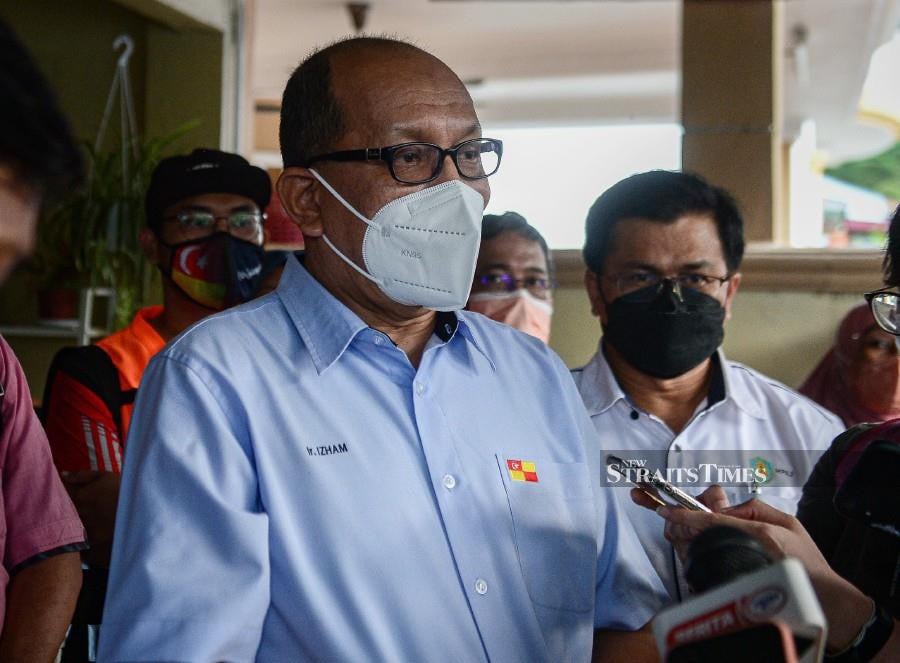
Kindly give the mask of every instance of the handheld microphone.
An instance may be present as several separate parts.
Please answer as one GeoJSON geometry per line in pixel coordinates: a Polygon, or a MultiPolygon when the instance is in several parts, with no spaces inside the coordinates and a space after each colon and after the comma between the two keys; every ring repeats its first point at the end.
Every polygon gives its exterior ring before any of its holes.
{"type": "Polygon", "coordinates": [[[736,528],[724,526],[717,526],[700,533],[690,544],[685,569],[685,577],[693,593],[701,593],[726,583],[742,575],[759,570],[771,564],[772,560],[759,541],[736,528]]]}
{"type": "Polygon", "coordinates": [[[685,571],[688,582],[697,595],[660,612],[653,621],[653,632],[664,661],[668,663],[758,662],[811,663],[821,661],[825,650],[826,622],[807,574],[798,560],[787,559],[774,563],[758,541],[738,529],[720,526],[708,529],[697,536],[689,548],[685,571]]]}

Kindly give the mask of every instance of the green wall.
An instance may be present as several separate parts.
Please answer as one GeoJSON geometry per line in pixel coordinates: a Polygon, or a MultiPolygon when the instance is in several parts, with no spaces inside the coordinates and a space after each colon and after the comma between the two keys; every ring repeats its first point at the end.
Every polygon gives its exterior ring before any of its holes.
{"type": "MultiPolygon", "coordinates": [[[[193,119],[201,122],[177,147],[178,151],[198,146],[218,147],[220,140],[222,68],[222,34],[206,29],[171,29],[107,0],[0,0],[0,17],[9,22],[29,49],[52,84],[79,137],[94,141],[115,70],[116,56],[112,49],[113,39],[124,32],[134,39],[135,49],[129,65],[139,131],[145,136],[164,135],[193,119]]],[[[111,139],[117,134],[117,126],[111,124],[111,139]]]]}
{"type": "Polygon", "coordinates": [[[211,30],[176,30],[150,23],[146,31],[147,56],[146,83],[144,102],[146,136],[163,136],[190,122],[198,121],[199,125],[188,133],[177,145],[176,152],[197,147],[220,147],[222,88],[222,34],[211,30]]]}
{"type": "Polygon", "coordinates": [[[92,141],[97,131],[115,69],[116,59],[112,49],[113,40],[121,33],[130,34],[136,44],[130,68],[139,127],[143,127],[146,65],[146,22],[142,17],[105,0],[79,0],[75,2],[58,0],[0,0],[0,16],[9,23],[29,49],[56,91],[61,104],[68,115],[78,136],[92,141]]]}

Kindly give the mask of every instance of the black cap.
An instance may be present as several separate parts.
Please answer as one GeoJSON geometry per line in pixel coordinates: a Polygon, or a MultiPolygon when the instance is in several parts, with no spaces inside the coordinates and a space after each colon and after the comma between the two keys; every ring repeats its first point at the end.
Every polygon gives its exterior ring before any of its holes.
{"type": "Polygon", "coordinates": [[[255,202],[262,211],[268,204],[271,196],[271,183],[266,171],[252,165],[240,155],[217,150],[200,148],[187,155],[169,157],[159,162],[152,175],[146,196],[147,223],[152,228],[158,228],[165,209],[186,198],[209,193],[228,193],[246,196],[255,202]]]}

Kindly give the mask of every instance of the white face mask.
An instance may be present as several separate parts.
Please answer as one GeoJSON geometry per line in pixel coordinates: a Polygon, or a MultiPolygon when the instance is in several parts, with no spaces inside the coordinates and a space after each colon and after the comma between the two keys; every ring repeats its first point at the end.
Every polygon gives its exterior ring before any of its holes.
{"type": "Polygon", "coordinates": [[[443,311],[458,310],[465,305],[472,283],[479,246],[484,200],[478,192],[457,179],[395,199],[379,209],[372,220],[368,219],[347,202],[315,170],[309,169],[318,181],[347,209],[367,225],[362,247],[365,270],[349,259],[323,234],[323,240],[347,264],[374,283],[391,299],[401,304],[443,311]]]}

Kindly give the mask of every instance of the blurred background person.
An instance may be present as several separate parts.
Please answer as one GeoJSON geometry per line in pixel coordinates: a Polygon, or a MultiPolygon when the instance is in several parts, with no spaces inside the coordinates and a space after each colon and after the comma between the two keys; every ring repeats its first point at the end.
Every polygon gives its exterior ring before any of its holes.
{"type": "Polygon", "coordinates": [[[552,259],[546,242],[540,233],[517,212],[507,212],[501,215],[487,215],[483,216],[481,242],[472,290],[467,306],[469,310],[481,313],[492,319],[509,325],[538,338],[545,343],[549,342],[553,309],[552,298],[552,259]]]}
{"type": "Polygon", "coordinates": [[[849,310],[838,328],[834,345],[825,355],[800,388],[799,391],[840,417],[846,427],[850,427],[863,422],[878,422],[900,417],[900,360],[893,336],[877,325],[867,302],[849,310]]]}
{"type": "MultiPolygon", "coordinates": [[[[45,663],[54,660],[69,623],[81,583],[79,552],[86,547],[83,527],[55,471],[46,437],[33,410],[30,392],[22,368],[5,340],[0,336],[0,533],[2,564],[0,571],[0,661],[45,663]]],[[[38,214],[49,199],[81,178],[82,161],[67,121],[59,109],[53,93],[23,46],[4,22],[0,21],[0,148],[0,282],[4,281],[15,263],[32,251],[38,214]]]]}

